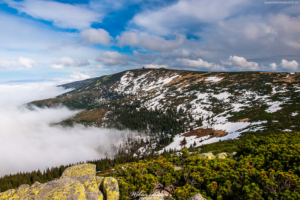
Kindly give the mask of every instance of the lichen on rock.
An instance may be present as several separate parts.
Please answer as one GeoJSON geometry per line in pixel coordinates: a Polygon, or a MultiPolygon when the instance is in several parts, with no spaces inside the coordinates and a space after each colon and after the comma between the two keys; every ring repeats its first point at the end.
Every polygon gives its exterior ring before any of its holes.
{"type": "Polygon", "coordinates": [[[17,189],[12,189],[5,192],[0,193],[0,200],[30,200],[28,199],[37,200],[102,200],[104,199],[103,193],[99,189],[100,184],[103,183],[103,190],[105,193],[106,200],[119,200],[119,189],[117,180],[113,178],[96,177],[96,166],[91,164],[83,164],[70,167],[66,169],[60,179],[54,180],[43,184],[36,182],[29,187],[29,185],[22,185],[17,189]]]}
{"type": "Polygon", "coordinates": [[[118,183],[116,179],[111,177],[106,177],[103,182],[103,192],[105,196],[105,199],[108,200],[118,200],[120,195],[119,194],[119,190],[118,183]]]}

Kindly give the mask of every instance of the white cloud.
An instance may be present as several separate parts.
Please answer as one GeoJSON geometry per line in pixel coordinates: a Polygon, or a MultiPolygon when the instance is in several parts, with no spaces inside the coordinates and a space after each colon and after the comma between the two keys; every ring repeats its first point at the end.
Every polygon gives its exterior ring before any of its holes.
{"type": "Polygon", "coordinates": [[[154,35],[144,35],[128,31],[130,32],[124,32],[119,36],[116,37],[120,46],[127,46],[125,45],[131,46],[135,46],[145,48],[152,50],[161,51],[170,51],[176,49],[177,49],[183,44],[186,39],[185,36],[181,35],[176,35],[176,38],[172,40],[166,40],[165,38],[154,35]]]}
{"type": "Polygon", "coordinates": [[[87,59],[83,59],[78,62],[78,66],[82,67],[90,65],[90,63],[87,59]]]}
{"type": "Polygon", "coordinates": [[[60,69],[58,68],[71,67],[84,67],[90,65],[89,61],[87,59],[83,59],[78,62],[73,59],[74,58],[68,57],[63,57],[58,61],[53,62],[50,66],[53,68],[60,69]]]}
{"type": "Polygon", "coordinates": [[[53,1],[37,0],[26,0],[22,1],[4,0],[9,6],[16,9],[20,12],[31,16],[35,18],[53,22],[55,26],[63,28],[80,29],[90,28],[91,23],[96,22],[100,22],[101,14],[94,11],[90,10],[83,6],[67,4],[53,1]]]}
{"type": "Polygon", "coordinates": [[[145,64],[147,65],[142,65],[146,68],[150,68],[154,69],[159,68],[168,68],[168,65],[163,65],[149,64],[145,64]]]}
{"type": "Polygon", "coordinates": [[[35,67],[37,65],[36,61],[32,60],[34,59],[29,58],[19,57],[18,61],[14,60],[0,60],[0,68],[8,69],[15,68],[22,68],[20,67],[30,68],[35,67]]]}
{"type": "Polygon", "coordinates": [[[95,69],[102,70],[109,70],[103,67],[105,66],[102,65],[98,65],[94,67],[95,69]]]}
{"type": "Polygon", "coordinates": [[[107,65],[126,65],[128,60],[128,57],[117,52],[108,51],[103,53],[99,56],[97,57],[97,61],[107,65]]]}
{"type": "Polygon", "coordinates": [[[37,63],[33,60],[34,59],[20,57],[19,59],[19,63],[23,66],[28,67],[26,68],[31,68],[35,66],[36,66],[37,63]]]}
{"type": "Polygon", "coordinates": [[[244,5],[243,6],[247,5],[247,1],[243,0],[232,0],[226,1],[226,5],[217,0],[179,0],[178,2],[167,7],[159,10],[151,11],[146,11],[136,15],[132,20],[131,23],[148,30],[160,34],[170,34],[175,29],[181,31],[185,29],[183,27],[187,26],[196,22],[212,23],[223,19],[233,14],[237,10],[238,6],[244,5]]]}
{"type": "Polygon", "coordinates": [[[298,62],[294,60],[292,61],[288,61],[284,59],[282,59],[281,64],[282,68],[289,71],[297,71],[298,69],[299,64],[298,62]]]}
{"type": "Polygon", "coordinates": [[[210,63],[201,59],[196,60],[192,60],[185,58],[179,58],[175,60],[178,61],[178,62],[186,67],[201,69],[203,68],[208,69],[214,71],[225,71],[226,69],[224,67],[214,63],[210,63]]]}
{"type": "Polygon", "coordinates": [[[277,64],[276,63],[272,63],[268,65],[271,67],[271,70],[277,70],[277,64]]]}
{"type": "Polygon", "coordinates": [[[48,167],[64,165],[81,161],[100,159],[106,156],[105,153],[113,152],[111,148],[111,144],[120,145],[127,135],[131,133],[128,131],[122,131],[103,129],[92,127],[87,128],[82,126],[76,126],[72,128],[64,128],[60,126],[51,126],[50,124],[59,122],[77,113],[78,111],[71,111],[64,107],[52,109],[47,108],[43,109],[35,108],[33,111],[20,106],[27,102],[39,99],[50,98],[67,91],[58,86],[57,88],[55,83],[48,83],[41,82],[37,83],[28,83],[4,85],[0,83],[0,91],[1,95],[0,102],[0,125],[1,129],[0,134],[0,152],[1,156],[0,177],[6,174],[14,174],[21,171],[43,170],[48,167]]]}
{"type": "Polygon", "coordinates": [[[98,44],[107,45],[111,42],[110,41],[112,38],[106,30],[102,29],[97,29],[89,28],[91,29],[87,29],[80,32],[82,39],[83,42],[89,44],[98,44]]]}
{"type": "Polygon", "coordinates": [[[238,69],[239,70],[259,70],[260,68],[258,64],[259,63],[253,62],[248,62],[244,57],[240,57],[233,55],[235,56],[230,56],[227,61],[223,62],[224,65],[228,65],[233,66],[233,67],[238,69]]]}
{"type": "Polygon", "coordinates": [[[63,57],[58,61],[61,63],[65,65],[66,66],[77,66],[78,64],[73,58],[67,57],[63,57]]]}
{"type": "Polygon", "coordinates": [[[50,66],[55,69],[61,69],[65,67],[61,64],[51,64],[50,66]]]}
{"type": "Polygon", "coordinates": [[[91,78],[91,76],[87,74],[85,74],[78,72],[74,72],[69,76],[72,78],[78,80],[82,80],[91,78]]]}

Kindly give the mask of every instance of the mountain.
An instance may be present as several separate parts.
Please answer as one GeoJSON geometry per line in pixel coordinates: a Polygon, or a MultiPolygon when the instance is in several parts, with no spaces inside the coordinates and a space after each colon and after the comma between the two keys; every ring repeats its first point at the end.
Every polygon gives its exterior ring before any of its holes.
{"type": "Polygon", "coordinates": [[[85,80],[73,82],[61,85],[58,85],[58,87],[62,87],[66,89],[75,89],[79,87],[81,87],[92,82],[96,81],[98,78],[99,80],[98,76],[97,78],[85,79],[85,80]]]}
{"type": "MultiPolygon", "coordinates": [[[[143,139],[157,141],[150,144],[138,146],[140,154],[147,153],[153,149],[158,150],[180,149],[184,146],[199,146],[223,140],[235,139],[242,134],[258,132],[280,131],[284,132],[299,131],[300,91],[300,73],[244,72],[205,72],[159,69],[138,69],[130,70],[85,81],[74,83],[82,86],[54,98],[29,103],[41,107],[51,107],[64,105],[72,109],[83,109],[79,114],[60,123],[65,126],[71,126],[75,123],[100,127],[135,130],[146,133],[150,138],[143,139]]],[[[62,85],[69,88],[73,83],[62,85]]]]}
{"type": "MultiPolygon", "coordinates": [[[[300,193],[300,146],[299,117],[300,105],[300,73],[245,72],[202,72],[159,69],[136,69],[96,78],[90,82],[76,82],[77,87],[71,83],[64,86],[76,88],[71,91],[54,98],[31,102],[29,105],[52,107],[64,105],[72,109],[79,109],[80,113],[59,123],[64,126],[72,126],[76,123],[99,127],[135,130],[144,134],[138,137],[129,137],[117,150],[117,154],[112,158],[108,157],[86,162],[95,165],[98,176],[114,176],[118,182],[120,199],[149,199],[164,194],[177,200],[182,200],[199,198],[212,199],[300,199],[300,193]]],[[[26,172],[0,177],[0,190],[5,192],[0,195],[0,199],[7,199],[7,195],[18,195],[25,189],[25,194],[35,195],[36,180],[45,184],[37,186],[43,191],[54,184],[69,187],[64,184],[65,179],[59,179],[68,165],[49,168],[42,173],[41,171],[26,172]],[[30,187],[21,184],[34,184],[30,187]]],[[[77,193],[75,189],[70,194],[77,193]]],[[[100,186],[100,192],[104,189],[100,186]]]]}

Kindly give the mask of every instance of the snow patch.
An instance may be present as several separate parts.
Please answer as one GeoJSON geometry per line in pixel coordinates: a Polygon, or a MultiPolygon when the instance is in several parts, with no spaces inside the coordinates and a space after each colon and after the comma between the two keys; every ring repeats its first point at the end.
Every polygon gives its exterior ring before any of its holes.
{"type": "Polygon", "coordinates": [[[204,80],[207,81],[214,82],[214,83],[218,82],[224,78],[219,78],[215,76],[211,76],[213,77],[209,77],[204,80]]]}

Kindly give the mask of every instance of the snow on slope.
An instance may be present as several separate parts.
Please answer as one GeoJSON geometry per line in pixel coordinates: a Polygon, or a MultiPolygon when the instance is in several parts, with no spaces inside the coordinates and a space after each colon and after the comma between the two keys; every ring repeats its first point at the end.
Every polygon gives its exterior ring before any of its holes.
{"type": "Polygon", "coordinates": [[[279,106],[285,102],[274,101],[276,102],[266,102],[268,103],[266,104],[271,106],[266,110],[266,112],[271,113],[273,113],[277,111],[282,109],[283,108],[279,106]]]}
{"type": "Polygon", "coordinates": [[[211,77],[209,77],[205,79],[205,81],[216,82],[217,82],[223,79],[224,78],[220,78],[213,76],[211,77]]]}
{"type": "Polygon", "coordinates": [[[161,88],[163,87],[174,79],[179,77],[179,75],[175,75],[168,77],[159,77],[158,79],[154,78],[153,79],[152,81],[149,81],[149,78],[153,78],[151,76],[151,71],[143,74],[135,78],[133,72],[128,71],[127,73],[122,76],[118,84],[117,83],[118,87],[114,89],[116,92],[120,92],[128,94],[138,94],[138,92],[146,92],[155,89],[161,88]]]}
{"type": "MultiPolygon", "coordinates": [[[[224,140],[233,139],[239,137],[242,132],[249,131],[256,131],[263,128],[264,121],[260,122],[229,122],[228,118],[232,116],[228,112],[239,112],[249,107],[253,106],[253,101],[260,102],[270,106],[265,112],[272,113],[282,109],[280,105],[284,104],[288,99],[282,99],[282,101],[271,101],[270,96],[278,93],[282,94],[288,91],[283,87],[273,86],[269,95],[260,95],[252,90],[238,89],[231,93],[229,92],[229,88],[224,88],[212,86],[223,79],[215,76],[208,77],[204,80],[209,87],[206,87],[203,91],[200,87],[199,90],[190,90],[189,86],[195,83],[186,84],[183,82],[177,82],[171,90],[170,87],[165,87],[168,83],[181,76],[177,74],[170,74],[164,77],[160,76],[160,74],[155,74],[150,71],[135,78],[133,72],[127,72],[121,79],[118,86],[114,91],[123,92],[127,94],[138,94],[137,100],[141,100],[141,106],[146,108],[149,110],[160,109],[165,109],[171,102],[167,99],[171,96],[173,100],[180,99],[180,102],[177,106],[177,110],[184,109],[182,110],[187,111],[192,115],[193,121],[188,124],[189,126],[193,126],[194,129],[201,128],[212,128],[216,130],[223,130],[229,133],[225,136],[220,138],[212,138],[208,139],[209,135],[199,138],[195,136],[186,137],[187,142],[187,146],[189,146],[195,142],[197,146],[216,142],[220,140],[224,140]],[[217,115],[212,111],[213,106],[212,97],[218,99],[223,105],[224,112],[217,115]],[[202,126],[197,126],[195,122],[200,119],[202,120],[202,126]],[[189,97],[189,100],[184,100],[189,97]]],[[[173,142],[165,148],[166,150],[171,149],[181,149],[180,143],[184,138],[183,134],[176,135],[173,142]]],[[[231,86],[238,85],[238,83],[232,83],[231,86]]],[[[272,83],[266,83],[266,85],[270,85],[272,83]]],[[[200,79],[197,81],[204,81],[200,79]]],[[[297,114],[292,114],[293,116],[297,114]]]]}

